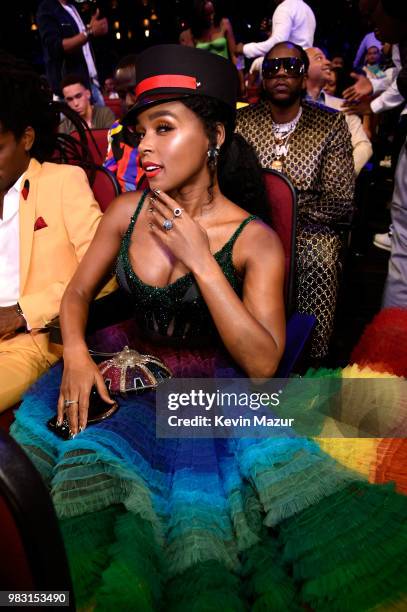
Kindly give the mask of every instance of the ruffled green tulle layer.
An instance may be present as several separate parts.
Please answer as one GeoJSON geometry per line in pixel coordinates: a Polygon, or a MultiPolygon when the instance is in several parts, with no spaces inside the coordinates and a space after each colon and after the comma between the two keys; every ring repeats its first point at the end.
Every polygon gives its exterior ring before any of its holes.
{"type": "Polygon", "coordinates": [[[153,529],[148,522],[119,507],[62,521],[62,529],[74,582],[78,608],[102,610],[170,610],[175,612],[228,610],[283,611],[301,611],[306,605],[310,610],[348,612],[388,609],[397,604],[405,589],[405,570],[407,559],[407,503],[388,486],[372,487],[361,484],[348,486],[340,495],[331,495],[316,506],[308,508],[295,517],[285,521],[272,533],[263,528],[258,543],[239,555],[240,567],[235,573],[217,560],[198,561],[174,577],[163,552],[156,543],[153,529]]]}
{"type": "Polygon", "coordinates": [[[14,436],[25,448],[48,483],[60,521],[72,574],[78,610],[133,611],[158,610],[182,611],[286,611],[309,610],[331,612],[397,609],[406,589],[405,570],[407,562],[407,498],[396,493],[392,485],[369,485],[364,477],[338,463],[313,441],[298,437],[251,440],[156,440],[149,397],[122,404],[119,418],[108,419],[102,426],[90,427],[70,442],[59,441],[45,426],[54,405],[60,378],[52,374],[42,388],[24,401],[13,427],[14,436]]]}

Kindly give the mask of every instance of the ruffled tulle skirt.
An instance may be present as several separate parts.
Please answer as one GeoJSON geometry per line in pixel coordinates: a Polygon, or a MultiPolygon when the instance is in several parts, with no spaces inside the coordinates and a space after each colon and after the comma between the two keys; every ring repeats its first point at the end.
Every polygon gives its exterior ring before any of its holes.
{"type": "MultiPolygon", "coordinates": [[[[60,522],[71,569],[78,608],[104,610],[238,611],[243,610],[268,611],[315,610],[320,611],[405,610],[404,592],[407,557],[407,498],[396,492],[394,483],[369,484],[369,469],[358,469],[357,448],[358,440],[335,449],[335,441],[318,441],[292,435],[286,438],[248,439],[157,439],[155,435],[155,396],[153,391],[121,400],[121,408],[112,418],[87,428],[73,440],[62,441],[46,428],[46,422],[55,412],[62,370],[57,365],[29,391],[17,413],[11,434],[22,444],[48,484],[60,522]]],[[[158,351],[177,377],[220,377],[234,374],[222,356],[209,351],[173,351],[165,349],[158,351]]]]}

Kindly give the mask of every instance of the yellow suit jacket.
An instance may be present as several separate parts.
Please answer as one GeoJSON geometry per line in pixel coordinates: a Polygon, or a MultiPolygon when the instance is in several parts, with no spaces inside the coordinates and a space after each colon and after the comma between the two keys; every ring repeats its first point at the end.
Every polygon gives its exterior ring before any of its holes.
{"type": "MultiPolygon", "coordinates": [[[[89,246],[102,215],[83,170],[77,167],[50,163],[41,164],[33,159],[24,175],[19,205],[20,241],[20,293],[19,302],[31,333],[20,333],[3,336],[0,341],[0,412],[16,403],[25,390],[62,356],[62,345],[50,343],[49,334],[43,329],[45,324],[58,315],[62,296],[79,263],[89,246]]],[[[115,281],[111,281],[103,290],[105,294],[114,287],[115,281]]]]}
{"type": "Polygon", "coordinates": [[[19,207],[20,219],[20,294],[19,303],[29,326],[33,329],[42,327],[58,314],[62,296],[79,263],[89,246],[102,215],[88,182],[85,172],[79,167],[49,163],[40,163],[32,158],[23,183],[30,182],[26,200],[21,194],[19,207]]]}

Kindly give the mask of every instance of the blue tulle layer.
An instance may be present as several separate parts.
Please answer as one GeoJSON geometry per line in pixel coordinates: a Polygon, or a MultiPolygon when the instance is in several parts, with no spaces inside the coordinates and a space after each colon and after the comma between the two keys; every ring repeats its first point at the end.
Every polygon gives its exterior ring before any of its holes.
{"type": "MultiPolygon", "coordinates": [[[[106,609],[159,609],[162,605],[174,610],[216,610],[220,609],[295,610],[306,601],[315,609],[329,609],[329,592],[333,593],[332,609],[338,609],[339,588],[348,588],[357,610],[368,609],[347,584],[356,585],[359,575],[368,575],[369,531],[359,532],[364,559],[349,572],[341,567],[342,559],[349,561],[353,542],[345,536],[353,530],[355,539],[363,507],[354,491],[376,490],[374,500],[366,493],[367,506],[396,508],[393,513],[372,512],[376,527],[392,519],[392,538],[383,557],[386,568],[391,558],[396,575],[400,563],[407,561],[406,548],[402,546],[406,532],[405,520],[397,536],[395,526],[407,508],[404,499],[386,488],[367,486],[362,476],[347,469],[325,454],[315,442],[291,433],[287,438],[244,439],[157,439],[155,433],[155,393],[151,392],[122,399],[120,410],[111,418],[87,428],[72,440],[62,441],[46,427],[46,422],[55,412],[61,378],[61,366],[56,366],[30,390],[17,412],[12,434],[24,447],[48,484],[62,527],[80,605],[106,609]],[[335,551],[337,562],[326,562],[327,578],[320,585],[318,575],[324,573],[324,557],[329,558],[329,546],[344,548],[335,551]],[[330,524],[329,534],[319,528],[318,516],[330,524]],[[295,552],[295,535],[301,539],[299,550],[295,552]],[[348,504],[351,509],[347,524],[344,509],[348,504]],[[302,551],[309,552],[309,566],[302,551]],[[125,594],[122,586],[131,583],[125,594]],[[398,500],[393,507],[392,495],[398,500]],[[333,571],[339,567],[339,577],[333,571]]],[[[383,592],[376,594],[375,602],[388,599],[396,593],[395,581],[388,580],[383,592]]],[[[374,574],[381,570],[374,564],[374,574]]]]}

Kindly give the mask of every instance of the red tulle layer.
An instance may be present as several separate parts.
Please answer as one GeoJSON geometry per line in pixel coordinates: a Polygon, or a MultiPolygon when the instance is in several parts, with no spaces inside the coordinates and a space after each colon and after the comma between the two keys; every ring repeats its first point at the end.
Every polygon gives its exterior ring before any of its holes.
{"type": "Polygon", "coordinates": [[[399,438],[382,439],[376,450],[376,462],[374,478],[374,482],[380,484],[388,482],[395,482],[397,491],[401,493],[407,494],[407,440],[399,438]]]}
{"type": "Polygon", "coordinates": [[[388,308],[380,311],[366,328],[361,338],[352,353],[351,359],[351,363],[357,363],[360,367],[368,366],[378,372],[386,372],[400,376],[407,377],[407,309],[395,308],[388,308]]]}

